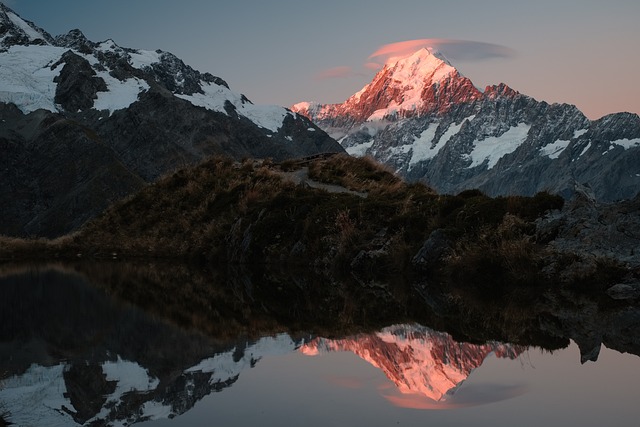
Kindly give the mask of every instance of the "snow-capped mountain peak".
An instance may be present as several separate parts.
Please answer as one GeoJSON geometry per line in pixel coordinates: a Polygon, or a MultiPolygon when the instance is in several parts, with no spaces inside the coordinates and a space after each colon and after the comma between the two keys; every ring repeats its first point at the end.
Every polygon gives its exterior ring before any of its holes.
{"type": "Polygon", "coordinates": [[[25,20],[4,4],[0,3],[0,50],[3,50],[12,45],[28,45],[32,44],[45,45],[52,44],[53,40],[48,33],[29,21],[25,20]]]}
{"type": "Polygon", "coordinates": [[[528,97],[503,83],[488,86],[481,92],[441,55],[424,47],[410,55],[389,59],[372,81],[342,104],[297,103],[291,109],[309,117],[341,144],[350,155],[371,156],[408,180],[425,182],[439,192],[456,193],[466,189],[480,189],[492,196],[515,194],[530,196],[540,191],[551,191],[570,198],[574,192],[575,182],[587,183],[596,190],[598,200],[609,201],[635,197],[638,193],[640,175],[635,167],[640,152],[639,146],[625,142],[640,140],[640,119],[635,114],[618,114],[595,121],[588,120],[575,106],[567,104],[551,104],[528,97]]]}
{"type": "Polygon", "coordinates": [[[299,103],[291,107],[293,111],[306,115],[312,119],[326,125],[325,129],[334,137],[339,138],[344,134],[330,132],[332,128],[352,128],[366,122],[379,122],[387,120],[395,120],[428,114],[444,114],[455,105],[481,98],[482,94],[467,78],[463,76],[440,53],[422,48],[407,56],[390,58],[369,84],[353,95],[342,104],[327,104],[299,103]]]}
{"type": "MultiPolygon", "coordinates": [[[[432,51],[426,48],[422,48],[407,56],[392,57],[387,60],[384,67],[393,70],[394,77],[402,81],[409,79],[424,79],[434,74],[437,69],[442,72],[436,77],[442,77],[456,70],[443,55],[436,50],[432,51]]],[[[436,81],[441,79],[435,78],[436,81]]]]}

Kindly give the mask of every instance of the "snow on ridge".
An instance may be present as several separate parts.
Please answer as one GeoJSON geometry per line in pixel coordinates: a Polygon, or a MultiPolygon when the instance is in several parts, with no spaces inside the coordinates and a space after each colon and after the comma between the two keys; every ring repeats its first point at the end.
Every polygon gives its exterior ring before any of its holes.
{"type": "Polygon", "coordinates": [[[37,39],[44,39],[44,35],[37,31],[32,27],[24,20],[14,13],[10,11],[6,11],[6,13],[9,18],[13,23],[15,25],[19,28],[28,36],[31,42],[37,39]]]}
{"type": "MultiPolygon", "coordinates": [[[[49,46],[16,46],[11,47],[0,55],[0,102],[13,103],[25,114],[41,109],[53,112],[60,112],[60,107],[55,102],[57,84],[53,81],[59,74],[64,64],[59,64],[53,71],[50,66],[59,61],[68,48],[49,46]]],[[[297,116],[283,107],[272,105],[255,105],[247,101],[243,96],[217,84],[201,82],[204,94],[196,93],[192,95],[175,95],[198,106],[226,114],[224,107],[227,100],[235,106],[238,113],[252,121],[257,125],[275,133],[281,128],[287,115],[297,116]]],[[[143,79],[133,78],[121,81],[111,76],[108,71],[98,71],[97,75],[104,80],[108,88],[107,92],[98,92],[93,107],[98,110],[108,110],[110,114],[117,110],[127,108],[138,99],[141,93],[151,88],[143,79]]],[[[140,69],[160,61],[162,52],[139,50],[127,53],[131,66],[140,69]]],[[[104,52],[126,53],[113,40],[109,39],[99,44],[97,49],[104,52]]],[[[96,56],[73,51],[88,61],[95,69],[99,62],[96,56]]]]}
{"type": "Polygon", "coordinates": [[[161,54],[163,53],[156,51],[138,50],[135,52],[129,52],[129,62],[134,68],[139,69],[143,69],[161,61],[161,54]]]}
{"type": "Polygon", "coordinates": [[[265,356],[278,355],[282,355],[294,351],[297,347],[295,343],[288,334],[280,334],[274,337],[263,337],[255,343],[246,347],[243,353],[243,357],[237,361],[234,360],[235,349],[222,353],[218,354],[213,357],[203,360],[198,364],[186,370],[187,373],[194,372],[212,373],[213,374],[210,380],[211,384],[228,380],[237,376],[244,370],[252,366],[255,361],[260,359],[265,356]]]}
{"type": "Polygon", "coordinates": [[[116,50],[120,50],[123,48],[121,48],[116,44],[114,40],[110,39],[107,39],[97,45],[96,49],[104,52],[108,52],[116,50]]]}
{"type": "Polygon", "coordinates": [[[487,160],[487,169],[493,168],[502,157],[515,151],[526,139],[531,126],[524,123],[521,123],[516,126],[511,128],[500,136],[494,137],[488,137],[483,140],[476,140],[473,144],[475,149],[467,156],[473,161],[469,167],[474,167],[482,165],[487,160]]]}
{"type": "Polygon", "coordinates": [[[295,114],[282,107],[271,105],[255,105],[244,100],[241,95],[223,86],[209,83],[202,83],[201,86],[204,93],[195,93],[191,95],[178,94],[175,96],[188,101],[194,105],[205,108],[209,110],[227,114],[224,106],[227,101],[231,102],[235,106],[238,113],[252,121],[259,126],[276,133],[283,124],[283,121],[288,114],[295,114]]]}

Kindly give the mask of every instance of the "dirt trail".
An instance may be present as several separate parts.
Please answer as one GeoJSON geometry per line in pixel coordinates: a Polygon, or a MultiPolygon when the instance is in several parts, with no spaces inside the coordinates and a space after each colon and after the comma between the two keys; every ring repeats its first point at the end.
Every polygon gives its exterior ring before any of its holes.
{"type": "Polygon", "coordinates": [[[367,198],[367,193],[350,190],[342,186],[324,183],[313,180],[309,178],[309,167],[304,167],[300,169],[292,172],[281,172],[283,177],[297,185],[305,186],[311,188],[324,190],[330,193],[346,193],[358,196],[358,197],[367,198]]]}

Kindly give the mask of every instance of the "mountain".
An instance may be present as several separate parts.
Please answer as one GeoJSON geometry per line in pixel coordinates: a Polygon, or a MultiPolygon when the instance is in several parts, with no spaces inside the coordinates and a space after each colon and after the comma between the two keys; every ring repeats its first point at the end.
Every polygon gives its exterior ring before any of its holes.
{"type": "Polygon", "coordinates": [[[573,196],[575,184],[590,186],[598,201],[607,202],[633,198],[640,190],[640,119],[637,114],[625,113],[612,114],[591,122],[574,105],[541,102],[520,93],[503,84],[487,87],[481,92],[440,54],[422,49],[408,56],[389,60],[369,84],[341,104],[320,104],[304,102],[293,105],[291,110],[307,116],[339,141],[348,153],[359,156],[370,156],[387,165],[408,180],[425,182],[440,192],[457,193],[466,189],[479,189],[492,196],[513,194],[530,195],[547,190],[568,198],[573,196]]]}
{"type": "Polygon", "coordinates": [[[499,357],[515,359],[525,348],[500,343],[472,344],[456,342],[449,334],[435,331],[429,328],[416,324],[391,326],[372,334],[365,334],[339,339],[316,338],[301,346],[300,351],[308,355],[340,351],[348,351],[352,352],[382,371],[396,386],[402,394],[416,394],[436,402],[443,401],[451,397],[464,381],[468,378],[472,371],[479,367],[491,353],[499,357]]]}
{"type": "Polygon", "coordinates": [[[0,4],[0,148],[3,152],[0,167],[0,201],[3,205],[0,234],[23,236],[57,236],[73,230],[117,199],[133,192],[162,175],[184,165],[194,164],[209,156],[222,155],[236,159],[269,157],[278,160],[307,156],[325,152],[344,152],[340,145],[306,118],[282,107],[255,105],[243,95],[232,90],[223,79],[195,70],[171,53],[123,48],[111,40],[96,43],[89,40],[78,29],[55,38],[32,23],[23,19],[5,5],[0,4]]]}

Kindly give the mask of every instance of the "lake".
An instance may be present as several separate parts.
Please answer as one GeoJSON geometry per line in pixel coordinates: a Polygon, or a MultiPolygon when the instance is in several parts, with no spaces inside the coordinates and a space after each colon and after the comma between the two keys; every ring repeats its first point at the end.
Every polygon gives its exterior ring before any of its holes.
{"type": "Polygon", "coordinates": [[[489,302],[464,290],[441,293],[425,284],[349,280],[287,272],[234,270],[222,272],[183,265],[109,263],[37,266],[5,266],[0,277],[0,425],[41,426],[110,425],[172,426],[249,425],[447,426],[632,425],[640,418],[637,386],[640,382],[640,313],[635,304],[564,292],[539,295],[513,293],[489,302]]]}

